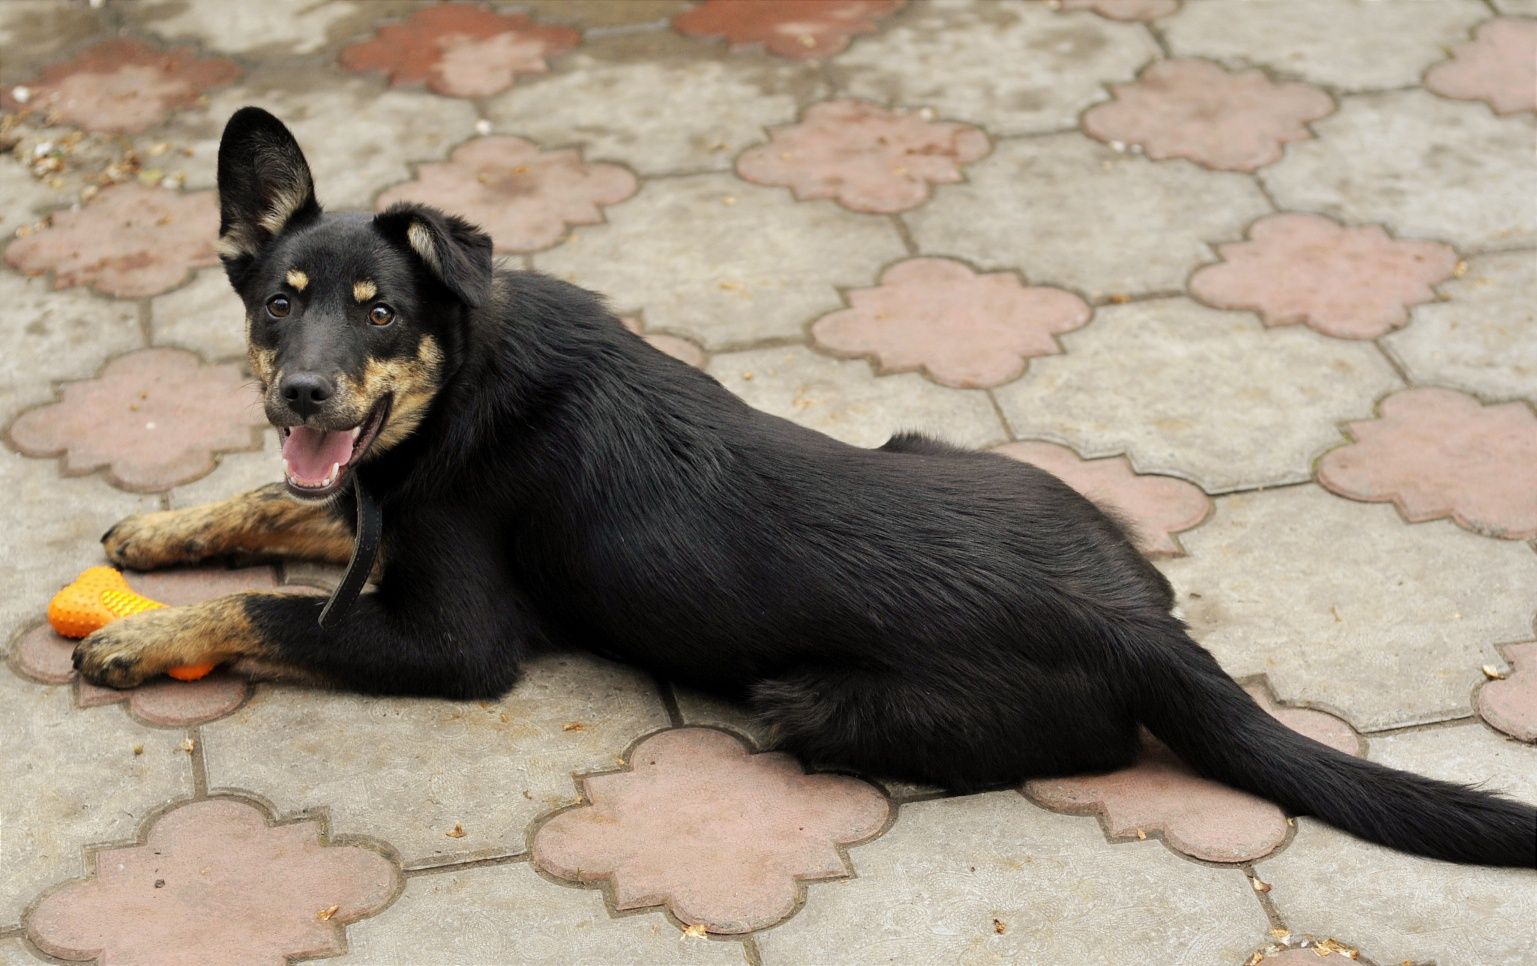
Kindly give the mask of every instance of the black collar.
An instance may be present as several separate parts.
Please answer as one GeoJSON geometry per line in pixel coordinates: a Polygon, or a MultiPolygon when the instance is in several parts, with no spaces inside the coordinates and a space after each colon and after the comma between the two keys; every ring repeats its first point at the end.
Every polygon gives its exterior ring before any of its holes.
{"type": "Polygon", "coordinates": [[[355,545],[346,573],[319,615],[319,625],[324,629],[330,629],[348,614],[372,571],[378,555],[382,530],[382,513],[377,503],[355,474],[352,479],[352,492],[356,509],[355,545]]]}

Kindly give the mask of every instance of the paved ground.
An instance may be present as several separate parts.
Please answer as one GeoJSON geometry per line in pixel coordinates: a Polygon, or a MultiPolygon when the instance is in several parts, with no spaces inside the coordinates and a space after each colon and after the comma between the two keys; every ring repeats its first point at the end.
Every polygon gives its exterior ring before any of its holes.
{"type": "MultiPolygon", "coordinates": [[[[863,445],[908,427],[1039,463],[1132,516],[1201,640],[1290,725],[1374,760],[1537,797],[1537,166],[1533,166],[1537,5],[1530,0],[1284,0],[1065,0],[1054,2],[555,0],[477,6],[343,0],[7,2],[0,6],[2,384],[0,627],[10,651],[0,678],[0,960],[212,963],[336,957],[371,963],[849,962],[1308,963],[1324,955],[1476,966],[1537,962],[1537,873],[1462,868],[1395,855],[1198,779],[1155,748],[1131,771],[967,797],[858,777],[815,774],[755,747],[756,729],[740,712],[588,656],[544,660],[500,703],[370,700],[214,678],[113,693],[72,681],[67,644],[40,625],[49,595],[99,556],[96,536],[126,512],[197,503],[278,478],[273,447],[243,376],[240,312],[213,257],[215,137],[235,106],[262,103],[293,124],[332,207],[422,198],[471,214],[510,260],[599,288],[656,347],[701,366],[754,404],[863,445]]],[[[252,586],[326,584],[327,571],[293,564],[132,576],[139,589],[174,604],[252,586]]]]}

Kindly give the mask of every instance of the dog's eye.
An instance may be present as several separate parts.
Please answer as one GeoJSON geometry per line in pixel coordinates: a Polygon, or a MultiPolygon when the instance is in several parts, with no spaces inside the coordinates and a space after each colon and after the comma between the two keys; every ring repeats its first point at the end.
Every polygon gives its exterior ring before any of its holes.
{"type": "Polygon", "coordinates": [[[280,295],[276,295],[269,299],[266,304],[266,308],[270,316],[280,319],[287,317],[291,311],[291,302],[286,296],[280,295]]]}
{"type": "Polygon", "coordinates": [[[368,316],[370,323],[376,326],[385,326],[390,324],[395,318],[395,313],[390,307],[382,303],[378,303],[373,306],[370,311],[368,316]]]}

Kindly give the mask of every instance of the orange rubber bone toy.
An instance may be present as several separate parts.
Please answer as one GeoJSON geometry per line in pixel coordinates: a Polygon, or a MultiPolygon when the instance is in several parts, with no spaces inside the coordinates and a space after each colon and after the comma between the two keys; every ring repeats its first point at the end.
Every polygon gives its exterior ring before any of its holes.
{"type": "MultiPolygon", "coordinates": [[[[49,623],[58,634],[70,638],[83,638],[114,620],[166,606],[134,592],[120,572],[110,567],[99,566],[87,569],[73,582],[57,593],[50,602],[48,609],[49,623]]],[[[195,681],[209,674],[216,666],[213,662],[171,667],[165,673],[178,680],[195,681]]]]}

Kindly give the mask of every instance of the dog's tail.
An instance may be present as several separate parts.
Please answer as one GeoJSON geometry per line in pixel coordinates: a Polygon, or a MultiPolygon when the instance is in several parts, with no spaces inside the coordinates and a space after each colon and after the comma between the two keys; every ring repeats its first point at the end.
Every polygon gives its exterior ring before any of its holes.
{"type": "Polygon", "coordinates": [[[1123,642],[1135,659],[1131,699],[1141,723],[1202,775],[1270,800],[1293,814],[1313,816],[1363,839],[1406,852],[1459,863],[1537,868],[1537,808],[1486,791],[1395,770],[1336,750],[1289,729],[1262,709],[1171,616],[1165,624],[1142,629],[1123,642]]]}

